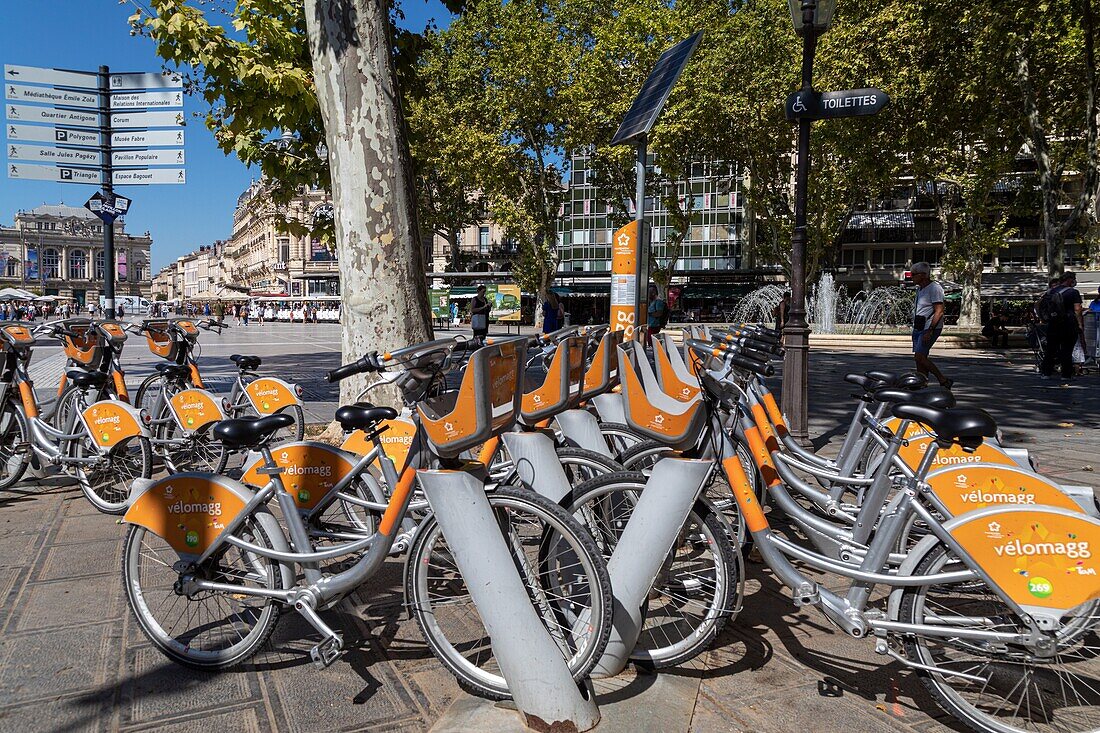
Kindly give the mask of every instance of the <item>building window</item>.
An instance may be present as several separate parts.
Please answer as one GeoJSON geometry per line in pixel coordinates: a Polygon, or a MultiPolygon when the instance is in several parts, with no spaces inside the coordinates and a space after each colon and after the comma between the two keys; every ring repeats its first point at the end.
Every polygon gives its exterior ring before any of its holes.
{"type": "Polygon", "coordinates": [[[19,263],[18,258],[8,255],[6,263],[6,277],[11,278],[15,278],[19,277],[19,263]]]}
{"type": "Polygon", "coordinates": [[[862,249],[850,249],[844,248],[841,253],[841,266],[850,267],[864,267],[866,260],[866,252],[862,249]]]}
{"type": "Polygon", "coordinates": [[[487,254],[489,251],[489,228],[483,226],[479,228],[478,240],[479,250],[482,254],[487,254]]]}
{"type": "Polygon", "coordinates": [[[42,270],[44,279],[60,279],[60,259],[57,249],[49,248],[43,251],[42,260],[42,270]]]}
{"type": "Polygon", "coordinates": [[[105,271],[104,262],[104,252],[101,250],[94,253],[94,263],[95,274],[94,279],[99,280],[103,280],[105,271]]]}
{"type": "Polygon", "coordinates": [[[87,254],[86,250],[76,249],[69,252],[68,265],[68,271],[69,279],[76,280],[84,280],[88,279],[87,254]]]}
{"type": "Polygon", "coordinates": [[[938,265],[940,261],[943,251],[943,247],[936,247],[932,248],[913,248],[912,263],[922,262],[926,262],[932,265],[938,265]]]}
{"type": "Polygon", "coordinates": [[[907,265],[906,249],[902,248],[890,248],[886,249],[877,249],[873,250],[872,263],[877,266],[887,267],[902,266],[907,265]]]}
{"type": "Polygon", "coordinates": [[[285,263],[289,261],[290,257],[290,243],[288,238],[280,238],[278,241],[278,261],[281,263],[285,263]]]}

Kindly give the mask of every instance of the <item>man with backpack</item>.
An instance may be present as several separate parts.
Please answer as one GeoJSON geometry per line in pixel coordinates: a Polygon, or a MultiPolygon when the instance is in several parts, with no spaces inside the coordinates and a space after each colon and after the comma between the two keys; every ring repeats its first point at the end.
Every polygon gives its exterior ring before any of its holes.
{"type": "Polygon", "coordinates": [[[1040,370],[1043,378],[1053,377],[1055,363],[1059,365],[1061,376],[1068,381],[1074,376],[1074,367],[1072,357],[1074,348],[1079,342],[1084,349],[1083,316],[1083,301],[1080,293],[1075,287],[1077,282],[1075,272],[1066,272],[1055,286],[1044,295],[1036,307],[1038,318],[1047,328],[1047,344],[1040,370]]]}

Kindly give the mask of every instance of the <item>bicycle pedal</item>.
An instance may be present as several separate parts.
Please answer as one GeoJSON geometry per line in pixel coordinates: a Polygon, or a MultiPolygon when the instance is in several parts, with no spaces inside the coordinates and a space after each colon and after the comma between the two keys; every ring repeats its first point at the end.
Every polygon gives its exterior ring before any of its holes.
{"type": "Polygon", "coordinates": [[[330,666],[340,658],[346,651],[343,649],[342,638],[338,635],[327,638],[310,649],[310,654],[313,664],[319,668],[326,668],[330,666]]]}

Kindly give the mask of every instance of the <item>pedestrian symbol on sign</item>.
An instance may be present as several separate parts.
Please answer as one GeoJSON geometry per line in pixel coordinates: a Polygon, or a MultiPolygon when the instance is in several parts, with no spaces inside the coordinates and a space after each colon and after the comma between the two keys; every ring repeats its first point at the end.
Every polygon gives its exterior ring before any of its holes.
{"type": "Polygon", "coordinates": [[[177,132],[177,138],[176,142],[181,143],[183,142],[183,133],[181,132],[177,132]]]}
{"type": "Polygon", "coordinates": [[[183,159],[183,152],[181,151],[177,153],[177,161],[182,163],[183,159]]]}
{"type": "Polygon", "coordinates": [[[13,144],[10,148],[9,153],[9,157],[16,157],[17,153],[17,151],[13,144]]]}
{"type": "Polygon", "coordinates": [[[178,180],[183,181],[184,179],[184,172],[181,170],[178,174],[178,180]]]}
{"type": "Polygon", "coordinates": [[[17,108],[13,106],[9,106],[8,117],[15,119],[19,119],[20,117],[17,108]]]}

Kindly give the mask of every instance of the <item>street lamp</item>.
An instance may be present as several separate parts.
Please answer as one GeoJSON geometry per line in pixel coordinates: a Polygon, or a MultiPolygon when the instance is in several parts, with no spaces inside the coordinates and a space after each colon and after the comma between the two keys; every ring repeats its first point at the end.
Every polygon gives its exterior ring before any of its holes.
{"type": "MultiPolygon", "coordinates": [[[[812,121],[808,116],[798,119],[798,137],[795,194],[794,228],[792,233],[791,276],[792,301],[788,320],[783,329],[786,352],[784,363],[784,383],[782,393],[783,410],[789,419],[792,436],[803,443],[808,439],[808,368],[809,332],[805,309],[806,293],[805,252],[807,237],[806,217],[811,125],[812,121]]],[[[801,78],[801,95],[806,99],[813,99],[812,77],[817,38],[830,27],[837,0],[788,0],[794,29],[803,38],[803,48],[801,78]]]]}

